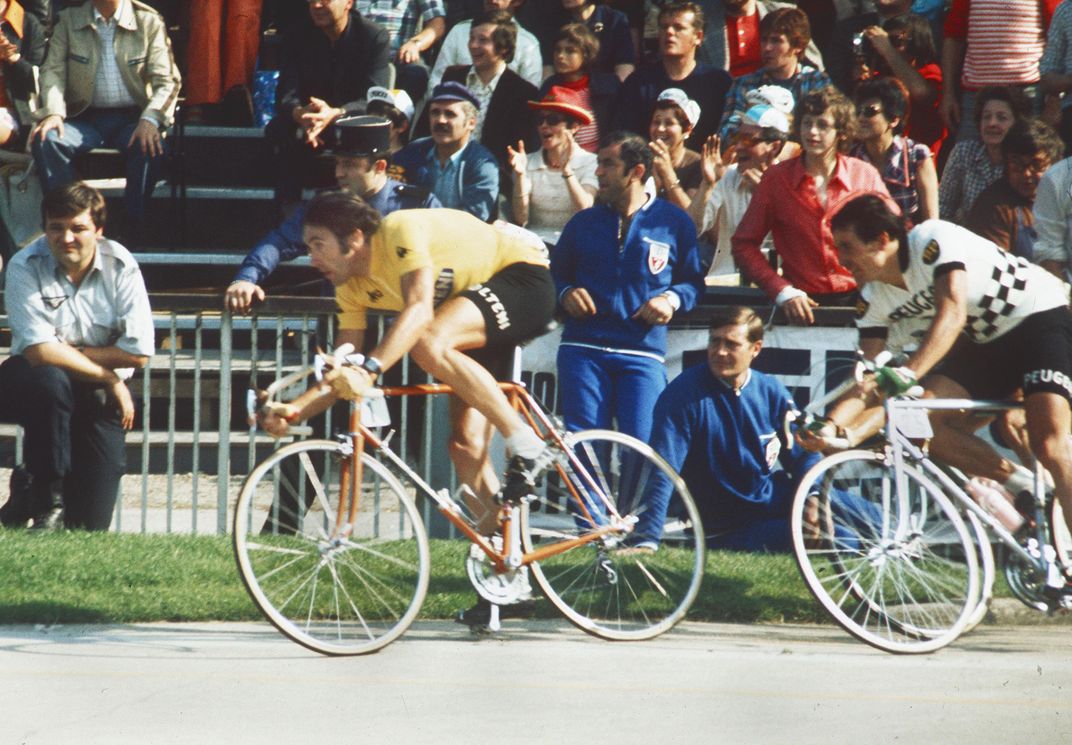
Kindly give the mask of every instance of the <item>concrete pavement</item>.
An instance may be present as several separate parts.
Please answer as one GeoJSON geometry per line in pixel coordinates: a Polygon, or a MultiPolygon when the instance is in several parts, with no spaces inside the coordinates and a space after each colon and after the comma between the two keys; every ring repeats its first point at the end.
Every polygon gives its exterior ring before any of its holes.
{"type": "Polygon", "coordinates": [[[474,642],[463,628],[445,622],[423,622],[379,654],[355,658],[324,658],[290,643],[265,624],[153,624],[112,627],[0,627],[0,742],[33,745],[272,743],[632,743],[863,744],[892,743],[1072,743],[1072,637],[1067,626],[985,627],[930,656],[896,657],[872,650],[832,627],[685,624],[657,640],[631,644],[598,641],[561,622],[508,621],[500,636],[474,642]]]}

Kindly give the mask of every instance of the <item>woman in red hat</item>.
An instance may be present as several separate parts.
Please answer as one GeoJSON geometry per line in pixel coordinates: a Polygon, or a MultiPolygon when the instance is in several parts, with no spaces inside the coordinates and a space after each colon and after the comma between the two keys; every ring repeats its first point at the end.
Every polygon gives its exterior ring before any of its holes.
{"type": "Polygon", "coordinates": [[[554,243],[565,224],[574,213],[592,206],[598,185],[595,175],[597,156],[580,147],[576,140],[576,134],[580,128],[593,122],[593,114],[582,106],[578,92],[554,85],[541,101],[530,101],[542,148],[534,153],[526,154],[523,142],[518,142],[517,149],[508,148],[509,160],[513,175],[514,186],[511,199],[514,222],[528,228],[549,243],[554,243]]]}

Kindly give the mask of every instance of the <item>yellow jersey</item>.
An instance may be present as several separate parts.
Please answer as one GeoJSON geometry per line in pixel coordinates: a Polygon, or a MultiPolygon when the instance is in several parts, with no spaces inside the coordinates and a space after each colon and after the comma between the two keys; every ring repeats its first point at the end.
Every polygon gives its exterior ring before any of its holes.
{"type": "Polygon", "coordinates": [[[524,263],[548,266],[547,249],[539,238],[524,229],[501,222],[490,225],[464,211],[438,208],[401,210],[386,215],[370,241],[371,257],[369,276],[354,277],[336,288],[336,299],[340,309],[339,324],[341,329],[361,330],[367,328],[367,310],[401,311],[404,306],[401,285],[402,276],[419,269],[432,267],[435,278],[434,305],[439,304],[488,279],[510,264],[524,263]]]}

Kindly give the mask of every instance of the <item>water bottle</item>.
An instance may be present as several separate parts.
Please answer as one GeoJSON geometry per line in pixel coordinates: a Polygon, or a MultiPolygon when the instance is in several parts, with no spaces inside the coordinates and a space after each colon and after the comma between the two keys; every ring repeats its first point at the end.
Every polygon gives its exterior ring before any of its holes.
{"type": "Polygon", "coordinates": [[[986,478],[972,477],[965,486],[965,491],[1004,527],[1011,532],[1015,533],[1024,523],[1024,518],[1016,509],[1013,504],[1014,498],[997,482],[986,478]]]}

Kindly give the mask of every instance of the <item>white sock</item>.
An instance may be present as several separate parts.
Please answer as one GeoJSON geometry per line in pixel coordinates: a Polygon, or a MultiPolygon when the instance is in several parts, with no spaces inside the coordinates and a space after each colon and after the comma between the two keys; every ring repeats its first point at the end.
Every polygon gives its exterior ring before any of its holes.
{"type": "Polygon", "coordinates": [[[1021,465],[1014,465],[1014,470],[1011,476],[1004,482],[1004,486],[1015,496],[1023,492],[1030,494],[1034,494],[1034,475],[1032,471],[1021,465]]]}
{"type": "Polygon", "coordinates": [[[513,435],[505,438],[506,449],[513,455],[517,455],[530,460],[538,457],[545,447],[544,443],[529,426],[525,425],[515,431],[513,435]]]}

